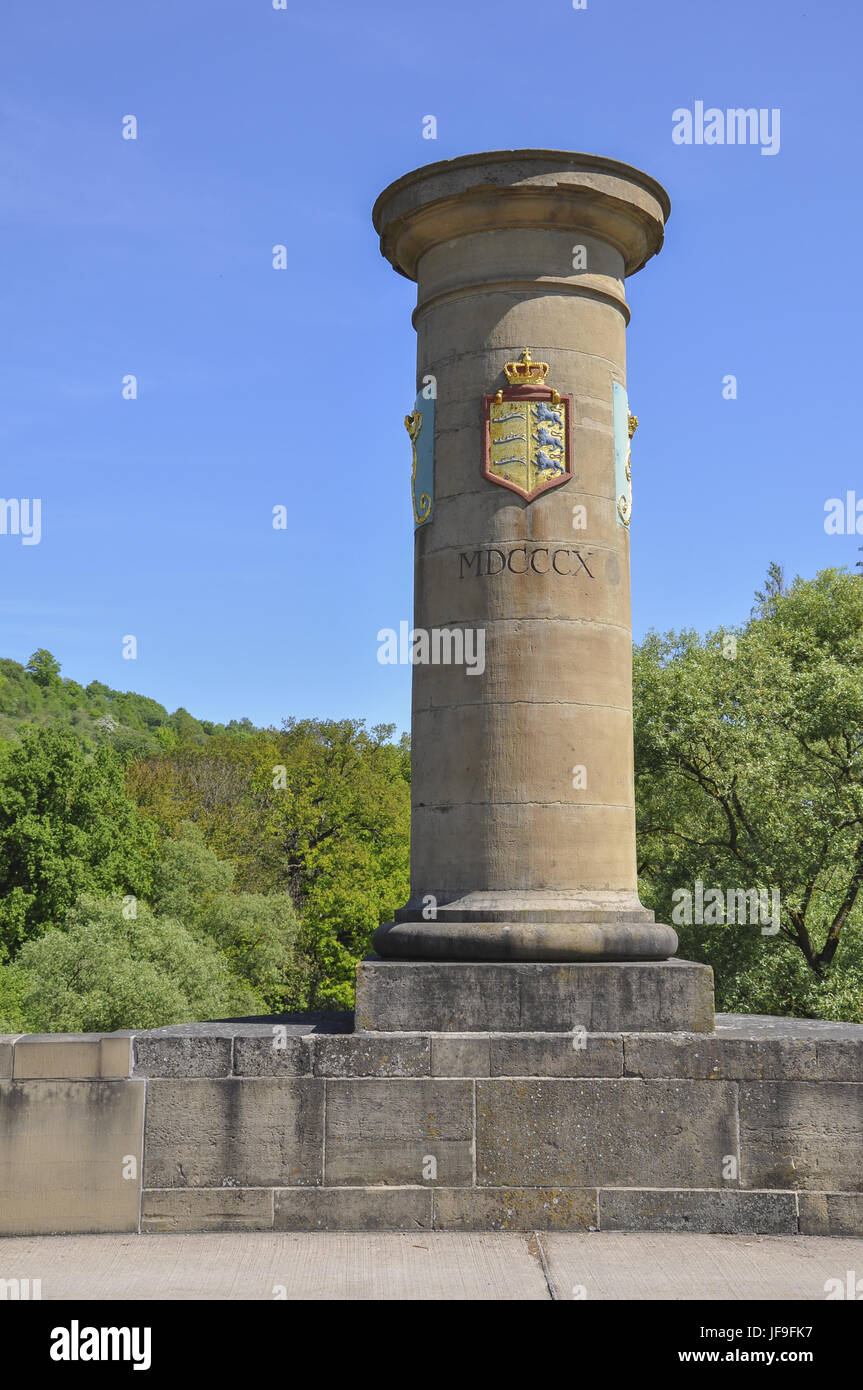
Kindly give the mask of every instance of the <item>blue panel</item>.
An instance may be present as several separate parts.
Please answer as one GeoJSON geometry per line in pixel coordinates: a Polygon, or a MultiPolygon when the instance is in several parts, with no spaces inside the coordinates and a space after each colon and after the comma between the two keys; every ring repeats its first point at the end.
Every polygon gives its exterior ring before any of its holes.
{"type": "Polygon", "coordinates": [[[615,505],[618,524],[628,526],[628,518],[631,505],[631,488],[626,476],[626,465],[630,446],[629,433],[629,414],[627,390],[615,381],[613,388],[614,455],[615,461],[615,505]],[[623,513],[621,517],[620,498],[624,498],[623,513]]]}

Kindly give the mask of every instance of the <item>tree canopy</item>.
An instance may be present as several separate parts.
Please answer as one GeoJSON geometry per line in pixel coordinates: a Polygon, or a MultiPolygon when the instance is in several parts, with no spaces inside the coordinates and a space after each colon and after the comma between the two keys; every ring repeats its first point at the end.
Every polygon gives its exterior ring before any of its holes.
{"type": "MultiPolygon", "coordinates": [[[[40,648],[26,666],[0,659],[0,1031],[142,1027],[229,1014],[352,1007],[355,964],[369,951],[371,934],[408,896],[410,766],[408,740],[359,720],[286,720],[280,728],[257,728],[243,717],[221,726],[131,692],[65,680],[52,653],[40,648]]],[[[747,622],[710,633],[650,633],[634,650],[634,714],[639,876],[642,900],[679,931],[682,956],[714,965],[719,1008],[863,1021],[863,577],[836,568],[787,584],[780,568],[771,564],[747,622]],[[771,904],[771,925],[734,915],[731,905],[764,892],[771,904]],[[712,905],[700,915],[680,909],[698,898],[699,885],[712,905]]]]}
{"type": "Polygon", "coordinates": [[[106,1027],[95,1019],[120,1018],[124,1027],[191,1020],[235,1008],[261,1012],[352,1007],[355,963],[368,951],[371,933],[408,895],[409,756],[406,741],[394,744],[390,727],[367,729],[362,721],[286,721],[282,729],[257,729],[244,719],[223,727],[197,720],[182,708],[172,715],[146,697],[61,681],[58,664],[49,652],[38,652],[28,668],[0,661],[0,709],[17,713],[8,739],[0,728],[0,1029],[47,1028],[55,996],[54,1028],[106,1027]],[[94,982],[101,941],[104,971],[117,979],[94,982]],[[181,960],[188,976],[207,985],[184,984],[177,973],[181,960]],[[166,950],[173,933],[179,956],[166,950]],[[141,980],[140,1000],[135,1002],[134,980],[141,980]]]}
{"type": "Polygon", "coordinates": [[[25,729],[19,745],[0,744],[0,952],[10,957],[26,939],[38,935],[61,920],[82,892],[147,895],[159,839],[153,820],[141,813],[126,794],[123,763],[111,747],[102,747],[91,757],[73,732],[63,728],[25,729]]]}
{"type": "Polygon", "coordinates": [[[672,920],[674,891],[698,881],[723,889],[778,890],[781,907],[778,934],[727,922],[682,924],[678,929],[687,954],[716,966],[719,999],[739,1006],[763,999],[773,1012],[818,1012],[863,1019],[863,964],[860,939],[863,874],[863,582],[843,570],[829,570],[786,587],[777,566],[772,566],[748,623],[699,637],[695,632],[651,634],[634,651],[634,700],[639,869],[646,899],[665,920],[672,920]]]}

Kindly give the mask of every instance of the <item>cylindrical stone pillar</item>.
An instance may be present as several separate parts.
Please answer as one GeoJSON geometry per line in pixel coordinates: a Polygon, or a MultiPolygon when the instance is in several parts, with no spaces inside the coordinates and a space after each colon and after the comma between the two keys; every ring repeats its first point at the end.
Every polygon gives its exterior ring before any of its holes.
{"type": "Polygon", "coordinates": [[[567,152],[528,150],[472,155],[426,166],[396,181],[379,196],[373,214],[383,254],[401,274],[417,281],[418,386],[434,401],[432,502],[416,516],[414,629],[429,635],[413,667],[411,899],[373,939],[379,955],[396,958],[540,961],[663,960],[677,951],[677,935],[640,905],[637,892],[632,723],[629,498],[621,488],[620,402],[626,400],[624,281],[660,249],[670,205],[665,191],[647,175],[616,161],[567,152]],[[464,638],[447,659],[433,634],[455,632],[464,638]]]}

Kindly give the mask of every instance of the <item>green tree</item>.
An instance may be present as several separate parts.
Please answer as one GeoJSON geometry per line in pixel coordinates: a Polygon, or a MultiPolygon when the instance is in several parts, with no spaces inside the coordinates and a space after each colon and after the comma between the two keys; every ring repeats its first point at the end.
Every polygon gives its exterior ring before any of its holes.
{"type": "Polygon", "coordinates": [[[14,988],[29,1031],[108,1032],[120,1028],[146,1029],[174,1023],[265,1012],[264,998],[234,974],[221,951],[174,919],[156,917],[144,903],[137,904],[134,917],[124,916],[122,900],[100,900],[85,894],[68,914],[62,929],[53,929],[23,946],[16,961],[6,972],[17,977],[14,988]]]}
{"type": "Polygon", "coordinates": [[[863,585],[845,570],[826,570],[809,582],[797,578],[788,590],[774,566],[749,621],[740,629],[714,632],[703,639],[691,632],[649,635],[634,654],[634,697],[639,869],[644,899],[666,920],[673,920],[673,892],[699,880],[722,889],[780,889],[780,934],[774,939],[753,926],[680,927],[686,952],[715,964],[719,1001],[739,1007],[748,995],[775,1010],[863,1018],[860,934],[863,876],[863,585]]]}
{"type": "Polygon", "coordinates": [[[190,821],[181,824],[179,838],[166,841],[152,875],[151,903],[158,913],[180,919],[188,925],[197,925],[203,920],[216,896],[229,893],[234,877],[233,866],[228,862],[219,860],[205,842],[200,828],[190,821]]]}
{"type": "Polygon", "coordinates": [[[300,946],[300,923],[288,894],[219,894],[209,901],[199,926],[219,949],[236,975],[246,981],[264,1000],[267,1013],[309,1009],[313,996],[313,971],[300,946]]]}
{"type": "Polygon", "coordinates": [[[22,972],[14,965],[10,966],[0,963],[0,1034],[15,1034],[28,1031],[29,1026],[25,1018],[24,999],[26,980],[22,972]]]}
{"type": "Polygon", "coordinates": [[[269,1011],[278,1012],[307,1007],[310,993],[309,964],[299,948],[300,923],[288,893],[256,894],[231,892],[234,878],[233,864],[219,859],[206,844],[200,828],[189,821],[181,824],[179,837],[166,842],[153,875],[152,906],[161,915],[172,917],[211,941],[222,952],[234,972],[262,996],[269,1011]]]}
{"type": "Polygon", "coordinates": [[[201,749],[186,747],[158,759],[140,759],[129,770],[129,792],[172,838],[180,835],[182,820],[193,820],[219,858],[236,865],[235,887],[255,894],[289,894],[302,922],[297,954],[310,972],[307,998],[311,1007],[352,1007],[355,963],[369,950],[371,932],[408,898],[410,763],[407,739],[394,745],[391,725],[367,729],[363,721],[287,721],[282,730],[247,731],[241,736],[224,731],[201,749]]]}
{"type": "Polygon", "coordinates": [[[368,731],[362,721],[307,721],[287,721],[278,737],[276,764],[259,769],[257,786],[268,791],[262,802],[264,834],[302,919],[301,949],[314,966],[312,1004],[321,1008],[352,1008],[355,965],[369,951],[371,933],[407,899],[409,884],[409,756],[407,743],[392,744],[393,726],[377,726],[368,731]],[[274,767],[285,768],[282,788],[274,767]]]}
{"type": "Polygon", "coordinates": [[[90,757],[77,737],[65,728],[26,729],[19,746],[0,745],[0,953],[13,958],[23,941],[61,923],[81,892],[147,895],[158,847],[158,831],[153,822],[139,812],[126,794],[122,764],[110,746],[90,757]]]}
{"type": "Polygon", "coordinates": [[[60,664],[48,649],[40,648],[32,654],[27,665],[26,670],[40,687],[47,689],[60,688],[60,664]]]}

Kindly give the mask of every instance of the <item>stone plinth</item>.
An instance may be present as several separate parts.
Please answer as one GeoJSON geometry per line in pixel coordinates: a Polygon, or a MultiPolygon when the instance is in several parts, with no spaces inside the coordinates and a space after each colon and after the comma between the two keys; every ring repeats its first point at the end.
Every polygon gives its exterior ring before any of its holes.
{"type": "Polygon", "coordinates": [[[634,1033],[712,1032],[714,1027],[713,971],[708,966],[683,961],[647,962],[563,963],[417,962],[371,959],[362,962],[357,971],[356,1018],[358,1029],[365,1031],[495,1032],[604,1033],[624,1031],[634,1033]]]}
{"type": "MultiPolygon", "coordinates": [[[[398,272],[417,281],[418,390],[433,382],[434,448],[433,510],[416,528],[414,629],[483,633],[486,665],[481,674],[454,663],[413,665],[411,898],[374,940],[377,953],[394,958],[521,961],[661,960],[675,954],[677,936],[640,905],[637,892],[631,699],[631,636],[628,514],[616,471],[629,313],[623,283],[661,248],[670,201],[654,179],[617,161],[566,152],[527,150],[473,155],[418,169],[384,190],[373,209],[382,252],[398,272]],[[500,430],[489,423],[494,393],[507,391],[527,347],[547,390],[547,425],[570,443],[571,476],[561,466],[536,475],[539,486],[520,495],[487,465],[500,430]]],[[[540,439],[529,408],[521,426],[540,439]]]]}
{"type": "Polygon", "coordinates": [[[122,1037],[1,1038],[0,1041],[0,1235],[92,1231],[647,1230],[863,1236],[863,1026],[818,1021],[718,1015],[715,1034],[587,1030],[578,1040],[564,1032],[366,1032],[343,1032],[349,1017],[186,1024],[122,1037]],[[127,1155],[143,1155],[143,1162],[125,1176],[127,1155]],[[113,1079],[102,1079],[106,1059],[113,1079]]]}

